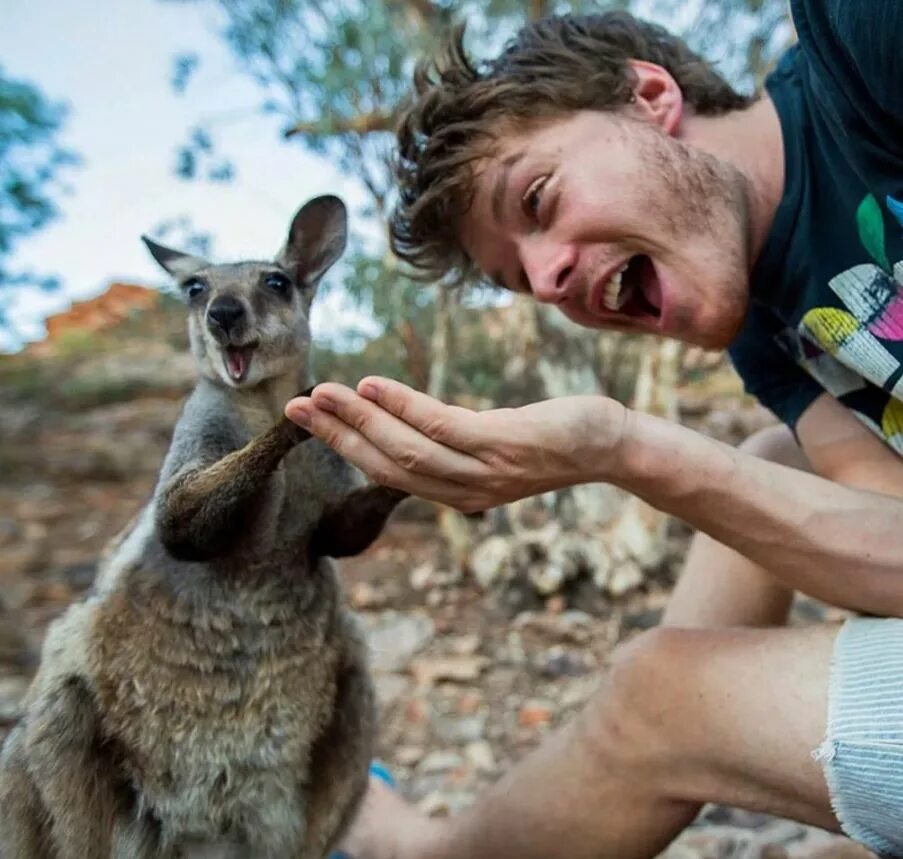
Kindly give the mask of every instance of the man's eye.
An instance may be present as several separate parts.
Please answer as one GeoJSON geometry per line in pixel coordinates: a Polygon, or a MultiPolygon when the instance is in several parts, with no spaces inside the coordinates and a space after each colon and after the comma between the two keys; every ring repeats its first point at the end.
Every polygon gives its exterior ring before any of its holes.
{"type": "Polygon", "coordinates": [[[548,179],[548,176],[542,176],[533,181],[528,187],[522,198],[522,208],[526,216],[532,220],[536,219],[538,215],[542,199],[542,191],[548,179]]]}

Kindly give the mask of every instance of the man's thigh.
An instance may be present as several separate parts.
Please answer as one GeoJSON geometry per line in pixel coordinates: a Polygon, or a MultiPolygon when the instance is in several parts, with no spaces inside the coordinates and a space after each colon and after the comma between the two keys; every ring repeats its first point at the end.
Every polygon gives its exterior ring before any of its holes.
{"type": "Polygon", "coordinates": [[[812,755],[825,739],[832,651],[839,627],[829,625],[798,629],[657,629],[628,645],[615,660],[610,682],[621,726],[633,724],[628,745],[634,749],[634,763],[664,796],[680,801],[713,802],[762,811],[837,830],[823,771],[812,755]]]}

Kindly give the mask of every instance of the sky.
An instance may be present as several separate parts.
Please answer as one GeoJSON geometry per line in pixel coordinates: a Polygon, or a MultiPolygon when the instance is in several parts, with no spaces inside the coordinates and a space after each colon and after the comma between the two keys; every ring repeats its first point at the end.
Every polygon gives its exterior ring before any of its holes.
{"type": "MultiPolygon", "coordinates": [[[[337,193],[350,205],[352,231],[368,230],[354,210],[366,200],[363,190],[326,161],[281,138],[279,118],[260,114],[261,91],[240,71],[217,34],[218,18],[212,4],[163,2],[155,0],[2,0],[0,12],[0,64],[8,76],[27,80],[41,88],[49,100],[67,102],[70,113],[58,140],[81,155],[84,164],[66,175],[72,192],[58,199],[61,217],[17,245],[10,267],[57,275],[63,284],[57,293],[20,292],[9,314],[25,339],[42,338],[44,316],[68,307],[71,301],[97,295],[116,279],[155,285],[166,281],[138,237],[167,219],[188,215],[197,229],[212,233],[215,260],[270,257],[281,245],[293,213],[306,199],[321,193],[337,193]],[[192,128],[211,120],[218,149],[236,164],[237,178],[228,184],[182,181],[173,175],[177,147],[192,128]],[[170,84],[174,55],[196,51],[203,59],[184,96],[175,95],[170,84]]],[[[338,290],[314,307],[314,333],[333,329],[337,319],[349,320],[349,309],[338,290]]],[[[9,350],[20,344],[0,331],[0,348],[9,350]]]]}

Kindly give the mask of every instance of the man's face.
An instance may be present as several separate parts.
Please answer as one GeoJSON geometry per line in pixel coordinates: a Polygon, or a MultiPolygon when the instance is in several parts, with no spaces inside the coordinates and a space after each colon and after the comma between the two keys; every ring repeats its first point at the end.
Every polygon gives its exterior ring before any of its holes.
{"type": "Polygon", "coordinates": [[[570,319],[584,326],[660,334],[709,348],[723,348],[735,337],[745,314],[749,290],[748,207],[745,177],[729,163],[679,142],[650,122],[622,113],[588,111],[548,120],[499,137],[496,148],[478,164],[473,205],[462,222],[461,237],[465,251],[484,273],[510,290],[532,293],[537,300],[557,304],[570,319]]]}

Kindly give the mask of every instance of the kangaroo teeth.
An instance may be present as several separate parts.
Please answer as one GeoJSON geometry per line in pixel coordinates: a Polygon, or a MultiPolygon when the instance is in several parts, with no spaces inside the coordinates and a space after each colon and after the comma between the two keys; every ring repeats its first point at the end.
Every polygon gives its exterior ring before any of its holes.
{"type": "Polygon", "coordinates": [[[621,268],[617,270],[605,286],[603,296],[603,303],[606,309],[615,312],[620,310],[627,303],[633,291],[630,287],[623,284],[623,274],[629,263],[625,263],[621,268]]]}

